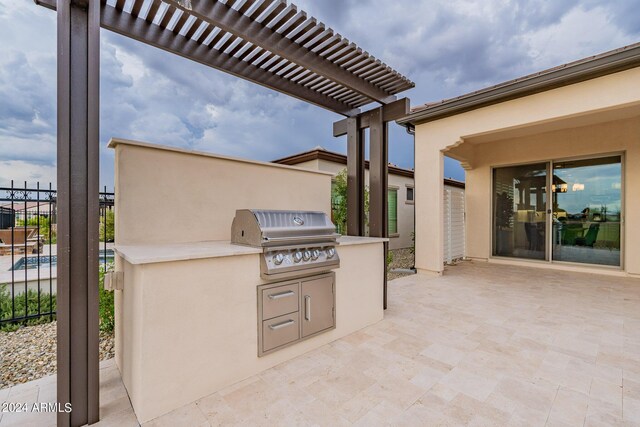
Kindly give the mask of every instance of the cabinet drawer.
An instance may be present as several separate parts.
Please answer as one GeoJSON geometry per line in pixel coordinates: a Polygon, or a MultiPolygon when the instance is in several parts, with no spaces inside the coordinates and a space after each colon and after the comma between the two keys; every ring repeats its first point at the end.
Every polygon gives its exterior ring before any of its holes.
{"type": "Polygon", "coordinates": [[[265,320],[290,313],[299,311],[299,285],[295,283],[289,285],[274,287],[262,290],[262,320],[265,320]]]}
{"type": "Polygon", "coordinates": [[[295,312],[287,315],[277,317],[263,322],[262,331],[263,338],[262,343],[262,351],[265,352],[287,344],[297,340],[300,338],[299,324],[299,313],[295,312]]]}

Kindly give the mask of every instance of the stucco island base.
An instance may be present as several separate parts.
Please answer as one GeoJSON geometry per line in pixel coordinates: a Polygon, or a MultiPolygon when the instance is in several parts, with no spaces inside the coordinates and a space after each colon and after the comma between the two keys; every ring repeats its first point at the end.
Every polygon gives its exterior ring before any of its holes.
{"type": "Polygon", "coordinates": [[[265,282],[260,279],[259,256],[257,249],[234,246],[226,242],[207,242],[178,245],[119,246],[116,250],[119,268],[124,274],[124,289],[116,292],[116,362],[139,422],[143,423],[269,368],[382,320],[382,292],[384,257],[382,239],[342,237],[338,249],[342,265],[336,271],[336,329],[259,358],[257,354],[257,286],[265,282]]]}

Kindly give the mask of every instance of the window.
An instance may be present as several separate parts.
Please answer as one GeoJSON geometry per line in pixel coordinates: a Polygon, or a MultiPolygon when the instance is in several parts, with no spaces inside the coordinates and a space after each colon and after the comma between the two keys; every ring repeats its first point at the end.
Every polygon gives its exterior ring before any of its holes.
{"type": "Polygon", "coordinates": [[[412,187],[407,187],[406,190],[406,200],[409,204],[410,203],[414,201],[414,188],[412,187]]]}
{"type": "Polygon", "coordinates": [[[388,233],[390,236],[398,233],[397,222],[397,189],[388,188],[388,233]]]}

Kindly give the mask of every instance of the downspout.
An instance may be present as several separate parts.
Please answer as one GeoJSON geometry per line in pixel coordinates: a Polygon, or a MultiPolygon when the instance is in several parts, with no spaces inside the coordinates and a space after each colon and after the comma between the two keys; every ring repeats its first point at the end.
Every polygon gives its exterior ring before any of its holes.
{"type": "Polygon", "coordinates": [[[415,172],[416,156],[416,152],[415,143],[416,145],[415,136],[415,127],[412,123],[407,123],[403,126],[405,126],[406,133],[413,136],[413,141],[414,149],[413,147],[414,165],[413,169],[414,173],[414,187],[413,191],[414,203],[414,210],[413,214],[414,224],[413,238],[414,244],[414,264],[411,268],[415,274],[417,271],[415,265],[415,250],[416,240],[417,236],[415,231],[416,229],[416,216],[415,211],[416,187],[415,172]]]}

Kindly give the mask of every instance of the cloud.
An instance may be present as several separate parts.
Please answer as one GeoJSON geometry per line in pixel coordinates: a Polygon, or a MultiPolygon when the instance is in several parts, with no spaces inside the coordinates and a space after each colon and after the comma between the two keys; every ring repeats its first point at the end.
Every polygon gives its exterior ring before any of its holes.
{"type": "MultiPolygon", "coordinates": [[[[574,0],[559,1],[547,0],[433,0],[428,2],[372,0],[351,1],[333,0],[298,0],[297,5],[413,80],[418,87],[406,92],[414,105],[454,96],[637,41],[640,35],[640,15],[635,12],[636,1],[574,0]]],[[[101,182],[111,186],[113,179],[113,152],[105,147],[109,137],[121,137],[262,160],[270,160],[321,145],[335,151],[345,152],[345,139],[331,137],[331,124],[341,116],[104,30],[101,34],[101,182]]],[[[54,179],[56,116],[56,45],[55,14],[28,1],[0,0],[0,134],[0,181],[11,175],[54,179]]],[[[413,141],[402,129],[391,125],[390,161],[404,167],[413,167],[413,141]]],[[[447,162],[445,175],[461,178],[463,172],[452,162],[447,162]]]]}
{"type": "Polygon", "coordinates": [[[609,8],[603,5],[590,8],[580,6],[573,9],[560,20],[552,25],[523,34],[520,38],[525,46],[529,48],[528,54],[533,62],[542,69],[579,59],[617,47],[621,47],[636,41],[620,27],[612,25],[612,19],[616,16],[609,8]],[[580,38],[576,40],[575,34],[580,34],[580,38]]]}
{"type": "Polygon", "coordinates": [[[40,183],[41,188],[48,188],[48,184],[52,183],[55,189],[56,175],[56,169],[55,165],[43,164],[22,160],[0,161],[0,186],[9,187],[13,179],[15,187],[24,187],[24,183],[27,182],[27,188],[35,188],[37,182],[40,183]]]}

